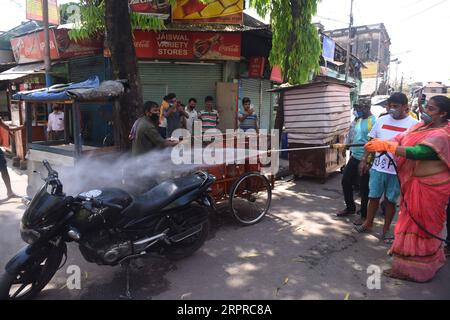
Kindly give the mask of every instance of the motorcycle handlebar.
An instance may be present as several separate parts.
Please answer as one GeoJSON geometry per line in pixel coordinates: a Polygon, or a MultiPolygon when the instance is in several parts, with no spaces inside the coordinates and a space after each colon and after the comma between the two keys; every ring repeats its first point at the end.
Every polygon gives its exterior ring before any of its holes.
{"type": "Polygon", "coordinates": [[[54,170],[53,169],[47,160],[44,160],[43,163],[44,166],[48,172],[49,176],[56,176],[57,174],[58,173],[54,170]]]}

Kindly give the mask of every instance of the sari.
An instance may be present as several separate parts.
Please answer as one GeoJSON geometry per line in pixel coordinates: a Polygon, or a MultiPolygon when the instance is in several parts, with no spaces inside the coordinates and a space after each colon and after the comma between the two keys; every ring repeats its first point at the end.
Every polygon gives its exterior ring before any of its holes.
{"type": "Polygon", "coordinates": [[[413,175],[417,161],[398,156],[397,160],[398,172],[401,183],[402,195],[399,218],[395,228],[395,240],[389,252],[393,257],[392,271],[405,279],[417,282],[427,282],[432,280],[437,272],[445,264],[445,258],[443,242],[431,236],[417,225],[414,220],[429,232],[442,238],[444,228],[446,220],[446,209],[450,194],[450,126],[438,128],[428,128],[422,121],[404,133],[393,139],[401,146],[414,146],[420,144],[430,146],[438,155],[440,160],[444,162],[449,170],[428,177],[417,177],[413,175]]]}

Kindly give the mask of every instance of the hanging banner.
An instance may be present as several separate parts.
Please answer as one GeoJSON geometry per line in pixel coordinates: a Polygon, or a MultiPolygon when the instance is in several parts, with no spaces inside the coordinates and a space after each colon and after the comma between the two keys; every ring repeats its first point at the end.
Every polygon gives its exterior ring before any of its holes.
{"type": "MultiPolygon", "coordinates": [[[[43,21],[43,0],[26,0],[26,18],[30,20],[43,21]]],[[[55,25],[59,25],[59,11],[58,7],[57,0],[48,0],[49,16],[49,23],[55,25]]]]}
{"type": "Polygon", "coordinates": [[[334,61],[335,51],[335,47],[336,45],[334,41],[330,38],[326,36],[323,36],[323,51],[322,55],[324,59],[332,61],[334,61]]]}
{"type": "Polygon", "coordinates": [[[248,76],[251,78],[262,78],[264,74],[264,69],[266,60],[265,57],[252,57],[250,58],[248,76]]]}
{"type": "Polygon", "coordinates": [[[170,5],[168,0],[129,0],[129,6],[131,11],[137,13],[152,16],[156,16],[162,19],[167,19],[170,15],[170,5]]]}
{"type": "Polygon", "coordinates": [[[281,69],[279,66],[273,66],[270,79],[271,81],[279,83],[283,83],[283,79],[281,69]]]}
{"type": "Polygon", "coordinates": [[[230,24],[243,24],[243,18],[244,0],[211,0],[204,3],[199,0],[177,0],[175,5],[172,8],[172,22],[181,23],[207,23],[230,24]]]}
{"type": "Polygon", "coordinates": [[[157,32],[136,30],[134,33],[136,53],[138,58],[161,59],[196,60],[232,60],[239,61],[241,56],[241,33],[196,32],[170,31],[157,32]]]}

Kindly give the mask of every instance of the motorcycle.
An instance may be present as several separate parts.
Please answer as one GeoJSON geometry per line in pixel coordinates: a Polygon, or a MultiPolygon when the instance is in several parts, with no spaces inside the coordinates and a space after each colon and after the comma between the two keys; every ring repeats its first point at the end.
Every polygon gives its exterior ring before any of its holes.
{"type": "Polygon", "coordinates": [[[0,280],[0,300],[29,299],[34,298],[48,283],[65,262],[61,265],[63,258],[67,258],[67,242],[77,242],[82,255],[88,262],[110,266],[123,265],[127,271],[127,288],[126,295],[130,298],[128,269],[130,262],[149,254],[156,254],[164,256],[170,260],[179,260],[192,254],[202,246],[209,233],[209,211],[214,208],[214,200],[208,195],[216,178],[202,171],[188,176],[165,181],[139,196],[134,196],[118,188],[102,188],[81,193],[77,197],[67,196],[63,193],[63,185],[58,177],[58,172],[52,169],[48,161],[42,162],[49,173],[44,179],[45,183],[29,204],[22,218],[20,226],[21,237],[28,245],[19,251],[6,265],[5,272],[0,280]]]}

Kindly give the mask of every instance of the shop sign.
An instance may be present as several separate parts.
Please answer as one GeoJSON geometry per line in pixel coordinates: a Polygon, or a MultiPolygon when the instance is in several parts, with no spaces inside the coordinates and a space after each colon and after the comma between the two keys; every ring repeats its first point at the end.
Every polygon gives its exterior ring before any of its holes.
{"type": "Polygon", "coordinates": [[[199,0],[177,0],[175,5],[172,8],[172,22],[181,23],[207,23],[230,24],[243,24],[243,18],[244,0],[214,0],[203,2],[199,0]]]}
{"type": "Polygon", "coordinates": [[[136,53],[138,58],[149,59],[198,60],[240,60],[241,54],[241,33],[197,32],[169,31],[155,32],[138,30],[134,32],[136,53]]]}

